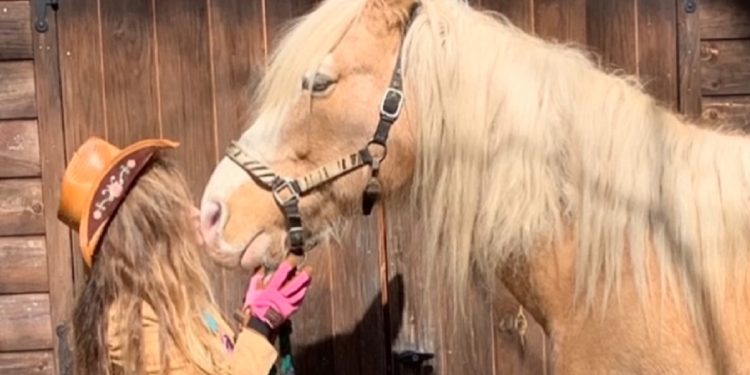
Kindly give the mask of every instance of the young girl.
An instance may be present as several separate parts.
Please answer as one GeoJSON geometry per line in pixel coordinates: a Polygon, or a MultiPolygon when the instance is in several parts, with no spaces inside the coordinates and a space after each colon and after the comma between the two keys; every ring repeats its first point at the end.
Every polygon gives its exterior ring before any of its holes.
{"type": "Polygon", "coordinates": [[[59,218],[79,233],[83,257],[90,270],[89,280],[75,307],[73,322],[77,374],[267,374],[278,356],[271,342],[276,329],[299,309],[310,282],[308,272],[296,272],[289,263],[283,262],[265,288],[260,288],[262,274],[254,276],[249,286],[243,310],[249,316],[237,335],[222,318],[212,296],[207,275],[201,264],[202,246],[192,218],[193,208],[190,194],[181,173],[161,153],[178,145],[167,140],[144,140],[121,150],[101,139],[91,138],[79,148],[67,167],[62,182],[59,218]]]}

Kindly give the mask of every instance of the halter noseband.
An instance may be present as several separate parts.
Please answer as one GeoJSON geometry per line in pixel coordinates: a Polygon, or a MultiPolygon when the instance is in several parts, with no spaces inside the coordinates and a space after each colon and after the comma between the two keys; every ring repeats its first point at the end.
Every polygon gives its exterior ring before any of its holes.
{"type": "MultiPolygon", "coordinates": [[[[387,155],[387,142],[390,129],[400,116],[404,102],[403,83],[401,65],[402,43],[388,89],[384,93],[379,109],[380,117],[375,133],[367,145],[358,151],[345,156],[333,162],[324,165],[299,179],[294,179],[277,175],[271,168],[254,158],[237,142],[233,142],[226,151],[226,156],[248,173],[257,184],[271,192],[276,203],[282,211],[285,217],[290,253],[300,256],[304,255],[305,237],[299,206],[299,201],[304,195],[326,183],[364,167],[370,167],[371,174],[362,198],[362,207],[364,215],[370,214],[381,193],[381,187],[378,177],[380,166],[387,155]],[[373,151],[377,148],[381,149],[379,153],[373,151]]],[[[419,6],[417,4],[412,10],[404,31],[405,36],[415,16],[419,6]]]]}

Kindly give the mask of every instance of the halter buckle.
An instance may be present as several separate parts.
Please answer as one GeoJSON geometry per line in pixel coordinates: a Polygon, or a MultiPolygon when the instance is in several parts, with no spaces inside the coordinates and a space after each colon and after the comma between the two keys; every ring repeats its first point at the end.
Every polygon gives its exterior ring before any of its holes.
{"type": "Polygon", "coordinates": [[[403,106],[404,100],[404,96],[403,91],[389,86],[384,95],[381,103],[380,112],[381,117],[388,120],[393,121],[397,120],[401,112],[403,106]]]}
{"type": "Polygon", "coordinates": [[[276,184],[272,189],[272,194],[276,202],[279,206],[283,206],[287,203],[293,200],[300,200],[300,193],[293,180],[287,179],[280,179],[281,182],[276,184]]]}

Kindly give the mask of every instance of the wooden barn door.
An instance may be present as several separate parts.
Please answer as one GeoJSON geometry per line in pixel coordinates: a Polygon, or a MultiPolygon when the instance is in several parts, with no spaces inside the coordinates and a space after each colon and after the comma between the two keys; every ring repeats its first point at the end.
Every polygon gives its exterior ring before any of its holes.
{"type": "Polygon", "coordinates": [[[0,374],[55,374],[56,358],[67,358],[65,347],[59,345],[57,329],[64,321],[73,301],[70,242],[68,232],[56,219],[59,180],[64,167],[64,152],[57,56],[57,39],[54,18],[49,19],[48,32],[41,34],[32,29],[33,7],[29,1],[0,1],[0,374]]]}

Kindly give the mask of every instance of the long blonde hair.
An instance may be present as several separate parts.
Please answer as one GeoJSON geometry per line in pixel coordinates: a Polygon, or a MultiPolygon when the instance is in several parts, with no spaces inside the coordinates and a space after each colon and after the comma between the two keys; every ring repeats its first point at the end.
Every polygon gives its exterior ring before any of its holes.
{"type": "Polygon", "coordinates": [[[165,369],[169,362],[168,349],[173,346],[193,362],[207,361],[208,356],[215,355],[209,332],[202,320],[202,314],[207,308],[217,312],[207,275],[202,265],[201,251],[195,227],[191,219],[191,197],[183,177],[173,164],[158,155],[137,182],[111,221],[98,248],[86,287],[77,304],[73,320],[77,365],[79,371],[86,374],[143,373],[144,369],[141,311],[144,303],[152,307],[159,321],[159,344],[161,365],[165,369]],[[123,368],[114,368],[107,355],[108,318],[111,313],[128,320],[117,324],[123,336],[123,368]]]}

